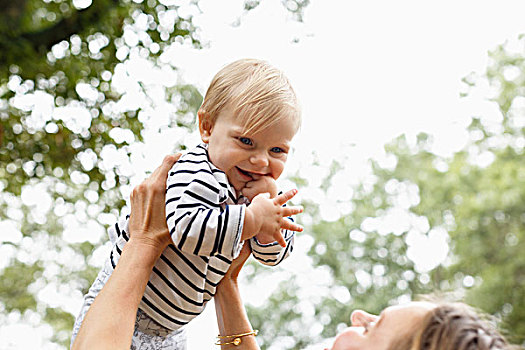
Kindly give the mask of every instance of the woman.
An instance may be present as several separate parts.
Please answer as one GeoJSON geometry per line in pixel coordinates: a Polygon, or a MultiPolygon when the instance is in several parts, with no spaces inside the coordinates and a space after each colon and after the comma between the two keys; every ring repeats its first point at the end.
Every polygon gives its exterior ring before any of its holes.
{"type": "MultiPolygon", "coordinates": [[[[486,350],[512,349],[503,338],[489,323],[485,321],[467,305],[460,303],[411,302],[407,304],[387,308],[378,316],[359,310],[354,311],[351,316],[352,326],[338,334],[330,350],[351,350],[355,349],[368,350],[376,349],[393,350],[486,350]]],[[[237,281],[238,275],[250,252],[243,249],[240,256],[231,266],[229,271],[218,287],[215,300],[217,319],[221,336],[219,343],[223,344],[222,349],[238,349],[255,350],[259,349],[253,334],[244,336],[252,330],[240,297],[237,281]],[[240,339],[240,345],[232,344],[235,339],[240,339]]]]}
{"type": "Polygon", "coordinates": [[[471,350],[478,349],[483,350],[510,349],[503,337],[488,323],[481,319],[479,315],[466,305],[461,303],[444,303],[438,304],[427,302],[413,302],[406,305],[391,307],[384,310],[379,317],[362,311],[356,311],[351,315],[352,326],[337,336],[331,350],[346,349],[363,349],[444,350],[471,350]]]}
{"type": "MultiPolygon", "coordinates": [[[[117,267],[88,312],[71,349],[129,349],[137,310],[150,274],[155,262],[171,240],[166,224],[164,211],[157,208],[164,208],[164,189],[168,171],[179,156],[168,156],[153,174],[133,190],[131,197],[130,239],[124,249],[117,267]]],[[[362,311],[354,311],[351,316],[352,325],[337,336],[331,350],[371,349],[400,350],[493,350],[510,348],[502,336],[489,324],[483,321],[477,314],[464,304],[439,304],[427,302],[415,302],[404,305],[386,308],[379,317],[362,311]]],[[[237,280],[239,273],[250,254],[249,247],[245,245],[239,256],[232,264],[217,288],[215,298],[216,311],[220,334],[218,341],[222,349],[234,349],[257,350],[256,333],[251,326],[240,297],[237,280]]]]}

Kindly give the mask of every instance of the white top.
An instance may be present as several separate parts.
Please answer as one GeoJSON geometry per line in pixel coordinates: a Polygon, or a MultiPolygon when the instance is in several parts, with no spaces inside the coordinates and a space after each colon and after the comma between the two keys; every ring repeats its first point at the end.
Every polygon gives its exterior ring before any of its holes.
{"type": "MultiPolygon", "coordinates": [[[[166,211],[168,227],[174,243],[167,247],[153,268],[140,308],[156,321],[167,328],[175,330],[186,324],[203,311],[207,302],[214,296],[216,287],[228,269],[233,259],[237,257],[243,244],[240,240],[243,227],[245,211],[248,200],[244,197],[236,198],[235,191],[228,181],[225,173],[218,169],[208,160],[207,145],[202,144],[181,157],[169,172],[166,194],[166,211]]],[[[263,264],[276,265],[286,258],[293,249],[294,231],[282,230],[287,245],[284,249],[276,242],[261,245],[254,237],[250,241],[254,257],[263,264]]],[[[115,267],[124,246],[128,239],[128,217],[122,219],[108,230],[114,244],[110,257],[111,266],[115,267]]]]}

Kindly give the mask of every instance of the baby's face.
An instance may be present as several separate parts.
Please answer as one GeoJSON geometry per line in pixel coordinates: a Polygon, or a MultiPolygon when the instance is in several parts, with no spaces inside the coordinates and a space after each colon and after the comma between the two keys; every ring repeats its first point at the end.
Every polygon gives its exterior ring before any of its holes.
{"type": "Polygon", "coordinates": [[[243,134],[243,127],[230,109],[224,109],[219,115],[213,126],[203,126],[201,120],[201,136],[203,141],[209,144],[208,149],[210,160],[216,167],[225,172],[230,182],[237,191],[241,191],[245,184],[261,176],[270,176],[274,179],[278,178],[283,171],[290,147],[291,142],[296,132],[296,123],[290,118],[285,118],[269,127],[265,128],[261,131],[251,134],[243,134]]]}

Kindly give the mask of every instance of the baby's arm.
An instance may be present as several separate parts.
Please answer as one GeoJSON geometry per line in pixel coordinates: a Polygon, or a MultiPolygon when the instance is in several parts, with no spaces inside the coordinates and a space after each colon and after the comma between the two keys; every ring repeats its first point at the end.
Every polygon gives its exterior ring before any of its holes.
{"type": "MultiPolygon", "coordinates": [[[[264,193],[269,193],[271,199],[275,198],[278,194],[276,180],[270,176],[258,176],[252,181],[248,182],[242,190],[242,194],[249,199],[250,202],[253,201],[254,197],[259,194],[264,193]]],[[[263,233],[257,233],[256,238],[258,242],[264,245],[268,245],[276,241],[272,237],[263,233]]]]}
{"type": "Polygon", "coordinates": [[[291,190],[272,199],[268,193],[263,193],[254,197],[250,206],[246,208],[245,219],[241,239],[244,240],[252,238],[257,234],[262,234],[269,237],[278,242],[282,247],[286,247],[286,242],[281,233],[281,229],[301,232],[303,230],[301,226],[294,223],[286,218],[300,213],[303,211],[302,207],[283,207],[284,204],[296,195],[297,190],[291,190]]]}
{"type": "MultiPolygon", "coordinates": [[[[241,192],[247,198],[252,201],[255,196],[261,193],[269,193],[271,198],[275,198],[277,195],[277,183],[273,177],[269,176],[259,176],[252,181],[248,182],[241,192]]],[[[256,238],[258,243],[264,245],[268,245],[276,241],[270,236],[266,235],[263,233],[257,233],[256,238]]],[[[290,217],[289,220],[294,221],[290,217]]]]}
{"type": "Polygon", "coordinates": [[[191,163],[181,159],[172,170],[168,178],[166,197],[166,217],[171,236],[175,246],[180,250],[187,253],[202,256],[212,256],[220,254],[233,259],[239,246],[246,206],[242,205],[226,205],[228,192],[224,185],[219,183],[210,169],[199,163],[191,163]]]}
{"type": "MultiPolygon", "coordinates": [[[[283,236],[286,243],[286,247],[281,247],[278,243],[274,241],[270,243],[264,244],[259,241],[257,235],[248,241],[252,250],[252,254],[254,258],[262,264],[270,266],[274,266],[279,264],[290,255],[294,248],[295,232],[288,230],[281,230],[283,236]]],[[[289,220],[292,218],[286,218],[289,220]]]]}
{"type": "MultiPolygon", "coordinates": [[[[254,258],[263,264],[272,266],[276,265],[289,256],[293,249],[295,234],[295,232],[288,230],[281,230],[282,235],[286,243],[286,247],[282,247],[274,238],[263,233],[259,233],[250,239],[249,241],[254,258]]],[[[277,195],[277,187],[276,182],[271,176],[262,176],[247,183],[245,188],[242,190],[242,194],[251,201],[258,193],[270,193],[270,197],[273,198],[277,195]]],[[[288,217],[287,220],[294,221],[292,217],[288,217]]]]}

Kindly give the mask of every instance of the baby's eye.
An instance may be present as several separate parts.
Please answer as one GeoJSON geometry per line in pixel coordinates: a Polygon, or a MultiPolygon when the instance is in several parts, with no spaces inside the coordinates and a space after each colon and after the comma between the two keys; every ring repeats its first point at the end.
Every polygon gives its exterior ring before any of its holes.
{"type": "Polygon", "coordinates": [[[277,147],[273,147],[271,150],[271,152],[276,153],[285,153],[285,150],[281,149],[283,148],[277,147]]]}
{"type": "Polygon", "coordinates": [[[239,137],[239,141],[244,144],[248,145],[252,145],[253,143],[251,139],[246,137],[239,137]]]}

